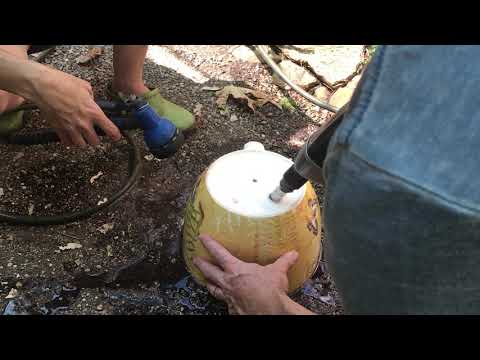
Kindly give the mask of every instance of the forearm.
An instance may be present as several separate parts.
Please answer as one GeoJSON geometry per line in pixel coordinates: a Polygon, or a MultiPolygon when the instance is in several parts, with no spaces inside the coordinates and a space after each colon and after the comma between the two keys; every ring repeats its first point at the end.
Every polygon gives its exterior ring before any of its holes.
{"type": "Polygon", "coordinates": [[[20,59],[3,50],[0,49],[0,89],[20,96],[31,101],[34,101],[38,87],[39,88],[38,84],[47,72],[52,71],[47,67],[30,60],[20,59]]]}

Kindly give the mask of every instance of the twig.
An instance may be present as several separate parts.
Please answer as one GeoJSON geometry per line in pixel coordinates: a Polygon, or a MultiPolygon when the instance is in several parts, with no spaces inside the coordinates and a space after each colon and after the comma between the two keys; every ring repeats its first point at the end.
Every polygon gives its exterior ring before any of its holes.
{"type": "MultiPolygon", "coordinates": [[[[283,52],[281,48],[277,47],[282,54],[283,57],[289,60],[298,65],[304,67],[308,71],[323,85],[331,91],[333,91],[341,87],[345,86],[356,76],[360,74],[363,70],[366,64],[362,61],[358,63],[355,71],[350,75],[346,78],[338,81],[332,84],[332,83],[325,79],[325,77],[321,75],[316,73],[312,66],[307,62],[303,60],[298,60],[291,57],[287,54],[283,52]]],[[[366,47],[364,46],[362,53],[364,53],[366,47]]]]}

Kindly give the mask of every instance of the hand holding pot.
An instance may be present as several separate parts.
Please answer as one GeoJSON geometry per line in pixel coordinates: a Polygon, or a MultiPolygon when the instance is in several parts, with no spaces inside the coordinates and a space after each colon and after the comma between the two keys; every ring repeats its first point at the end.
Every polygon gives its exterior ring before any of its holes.
{"type": "Polygon", "coordinates": [[[298,258],[298,253],[292,251],[285,254],[272,264],[265,266],[244,262],[234,257],[222,246],[208,235],[203,235],[199,238],[213,258],[215,263],[213,264],[199,257],[194,258],[194,263],[207,279],[207,288],[214,297],[227,303],[230,314],[249,315],[274,314],[314,314],[294,302],[287,296],[288,284],[287,272],[298,258]]]}

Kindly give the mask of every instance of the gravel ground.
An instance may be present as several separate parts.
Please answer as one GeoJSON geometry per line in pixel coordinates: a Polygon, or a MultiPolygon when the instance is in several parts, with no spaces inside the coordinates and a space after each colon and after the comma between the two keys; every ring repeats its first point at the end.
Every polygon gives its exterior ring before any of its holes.
{"type": "MultiPolygon", "coordinates": [[[[196,285],[186,272],[180,252],[182,218],[187,196],[200,173],[219,156],[241,148],[247,141],[260,141],[268,149],[293,158],[301,145],[329,115],[297,96],[273,85],[269,71],[261,64],[241,61],[230,55],[234,46],[170,46],[162,48],[184,66],[200,73],[208,81],[199,83],[147,58],[145,70],[146,84],[160,87],[164,96],[196,113],[199,127],[188,139],[185,146],[174,157],[164,160],[144,158],[142,176],[137,186],[116,205],[85,220],[66,225],[42,227],[15,226],[0,223],[0,312],[6,314],[227,314],[226,307],[214,299],[202,288],[196,285]],[[203,86],[222,86],[234,84],[264,91],[276,100],[289,95],[299,106],[292,113],[267,104],[255,114],[242,103],[229,100],[227,112],[221,112],[216,106],[214,93],[202,90],[203,86]],[[69,243],[82,244],[80,249],[60,249],[69,243]],[[232,115],[236,115],[237,121],[231,121],[232,115]]],[[[120,187],[127,175],[127,143],[114,145],[106,141],[97,149],[66,149],[57,144],[24,147],[0,145],[0,209],[19,214],[49,215],[78,210],[107,198],[120,187]],[[90,178],[102,172],[92,185],[90,178]]],[[[89,66],[76,65],[75,59],[87,51],[87,46],[64,46],[56,49],[44,62],[49,65],[91,82],[97,98],[106,98],[105,91],[112,78],[112,47],[107,47],[104,54],[89,66]]],[[[323,263],[315,275],[293,298],[310,309],[322,314],[336,314],[342,311],[340,301],[323,263]]],[[[46,126],[39,113],[33,112],[27,115],[29,128],[46,126]]],[[[141,134],[136,132],[135,141],[146,156],[141,134]]],[[[317,186],[317,191],[321,199],[322,189],[317,186]]]]}

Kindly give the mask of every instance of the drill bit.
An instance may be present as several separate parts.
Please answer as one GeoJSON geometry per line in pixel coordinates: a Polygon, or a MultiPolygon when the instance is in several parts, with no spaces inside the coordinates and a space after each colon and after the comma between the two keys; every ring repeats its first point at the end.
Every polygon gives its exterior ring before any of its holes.
{"type": "Polygon", "coordinates": [[[278,186],[269,196],[270,200],[271,200],[276,203],[279,203],[286,194],[280,188],[280,186],[278,186]]]}

